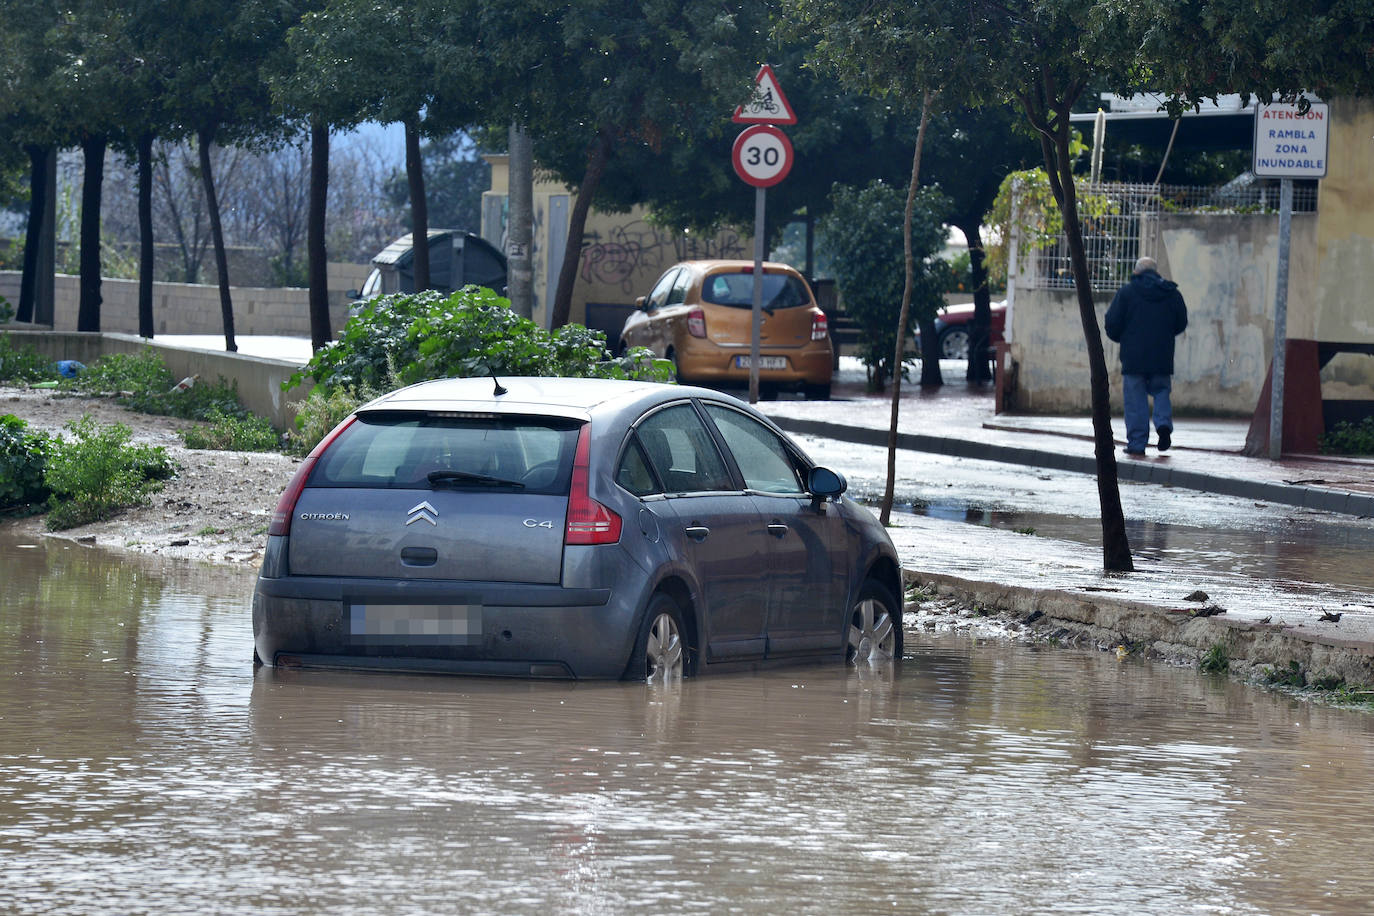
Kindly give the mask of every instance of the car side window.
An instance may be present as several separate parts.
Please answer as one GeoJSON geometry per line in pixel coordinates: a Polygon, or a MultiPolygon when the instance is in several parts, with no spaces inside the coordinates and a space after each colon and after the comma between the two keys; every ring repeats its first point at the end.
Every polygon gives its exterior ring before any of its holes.
{"type": "Polygon", "coordinates": [[[637,432],[649,460],[668,493],[681,493],[728,490],[735,489],[733,481],[709,431],[690,404],[678,404],[652,414],[640,423],[637,432]]]}
{"type": "Polygon", "coordinates": [[[667,300],[667,305],[679,305],[685,303],[687,290],[690,285],[692,277],[691,271],[684,269],[679,271],[667,300]]]}
{"type": "Polygon", "coordinates": [[[634,495],[642,497],[662,492],[649,465],[641,445],[636,437],[632,436],[626,448],[617,471],[616,480],[619,485],[634,495]]]}
{"type": "Polygon", "coordinates": [[[679,269],[669,271],[661,277],[647,298],[645,308],[652,309],[660,308],[666,304],[675,279],[683,271],[679,269]]]}
{"type": "Polygon", "coordinates": [[[753,418],[722,405],[706,404],[705,408],[734,457],[747,486],[756,491],[779,494],[804,494],[805,488],[799,468],[781,439],[771,430],[753,418]]]}

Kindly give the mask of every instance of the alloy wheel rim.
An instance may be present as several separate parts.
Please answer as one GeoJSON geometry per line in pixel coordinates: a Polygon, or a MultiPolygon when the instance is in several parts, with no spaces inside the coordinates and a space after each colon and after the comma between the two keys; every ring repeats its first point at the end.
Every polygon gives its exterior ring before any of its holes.
{"type": "Polygon", "coordinates": [[[849,659],[852,664],[874,664],[892,661],[895,657],[896,629],[886,607],[876,599],[868,598],[859,602],[853,612],[848,634],[848,649],[849,659]]]}
{"type": "Polygon", "coordinates": [[[658,615],[651,626],[646,647],[646,665],[647,681],[669,680],[681,677],[683,672],[683,650],[681,638],[676,622],[671,615],[664,613],[658,615]]]}

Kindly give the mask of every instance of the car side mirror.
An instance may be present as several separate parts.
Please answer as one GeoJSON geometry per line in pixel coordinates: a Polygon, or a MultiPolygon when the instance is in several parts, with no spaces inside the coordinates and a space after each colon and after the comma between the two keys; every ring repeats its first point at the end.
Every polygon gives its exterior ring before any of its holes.
{"type": "Polygon", "coordinates": [[[847,489],[847,481],[843,475],[820,465],[811,469],[808,479],[808,490],[817,502],[827,499],[838,499],[847,489]]]}
{"type": "Polygon", "coordinates": [[[637,309],[644,310],[646,307],[647,297],[643,296],[635,298],[635,306],[637,309]]]}
{"type": "Polygon", "coordinates": [[[360,290],[356,289],[349,289],[345,294],[347,299],[353,300],[357,300],[361,298],[360,290]]]}

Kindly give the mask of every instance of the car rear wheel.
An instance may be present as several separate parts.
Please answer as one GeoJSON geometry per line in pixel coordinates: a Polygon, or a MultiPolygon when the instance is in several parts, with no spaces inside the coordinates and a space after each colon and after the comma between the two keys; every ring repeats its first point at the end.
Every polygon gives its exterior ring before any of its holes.
{"type": "Polygon", "coordinates": [[[968,355],[969,341],[969,334],[965,327],[956,325],[947,328],[941,332],[938,340],[941,356],[946,359],[966,359],[968,355]]]}
{"type": "Polygon", "coordinates": [[[686,649],[681,611],[675,601],[666,594],[658,593],[650,600],[625,679],[657,683],[668,682],[683,677],[686,667],[686,649]]]}
{"type": "Polygon", "coordinates": [[[896,601],[882,584],[873,579],[865,583],[851,612],[846,654],[848,663],[857,666],[881,664],[891,662],[900,656],[902,645],[899,610],[896,601]]]}

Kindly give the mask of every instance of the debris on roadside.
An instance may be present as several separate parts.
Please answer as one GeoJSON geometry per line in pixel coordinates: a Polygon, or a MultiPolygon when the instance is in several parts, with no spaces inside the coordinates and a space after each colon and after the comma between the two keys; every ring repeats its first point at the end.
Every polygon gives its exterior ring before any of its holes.
{"type": "Polygon", "coordinates": [[[1189,617],[1198,618],[1210,617],[1226,613],[1226,610],[1218,605],[1213,604],[1189,612],[1189,617]]]}
{"type": "Polygon", "coordinates": [[[1201,590],[1196,590],[1185,596],[1182,600],[1192,602],[1203,603],[1207,601],[1209,597],[1207,593],[1201,590]]]}

